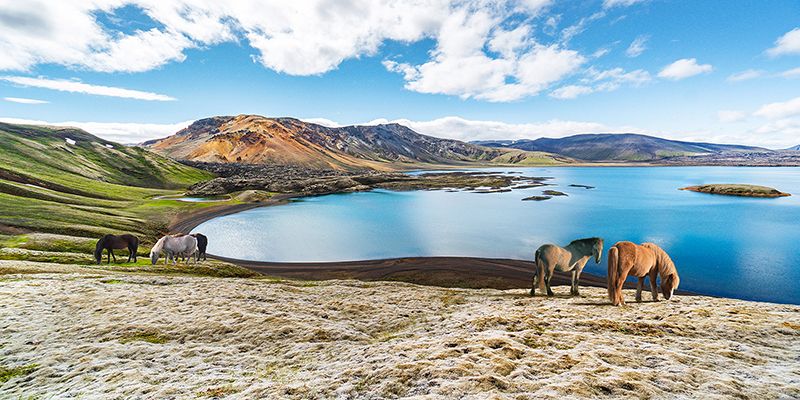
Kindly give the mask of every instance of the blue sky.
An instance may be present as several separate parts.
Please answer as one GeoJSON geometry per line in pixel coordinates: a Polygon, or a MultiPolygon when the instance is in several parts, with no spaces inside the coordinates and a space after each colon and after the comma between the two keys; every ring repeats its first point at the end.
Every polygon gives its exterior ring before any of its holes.
{"type": "Polygon", "coordinates": [[[800,144],[800,1],[698,1],[630,0],[567,1],[396,0],[391,2],[351,0],[294,2],[241,0],[229,6],[205,1],[163,0],[76,2],[0,1],[0,110],[2,120],[76,125],[115,141],[136,142],[169,134],[193,120],[207,116],[249,113],[271,116],[293,116],[330,125],[398,121],[426,134],[462,139],[555,137],[588,132],[638,132],[679,139],[742,143],[777,148],[800,144]]]}

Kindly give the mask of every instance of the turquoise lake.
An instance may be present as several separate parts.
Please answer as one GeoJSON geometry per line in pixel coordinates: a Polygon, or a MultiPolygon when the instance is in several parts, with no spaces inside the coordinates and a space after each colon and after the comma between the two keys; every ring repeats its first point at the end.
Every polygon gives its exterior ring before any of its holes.
{"type": "MultiPolygon", "coordinates": [[[[536,248],[544,243],[566,244],[574,239],[598,235],[606,240],[606,249],[618,241],[653,242],[663,247],[673,258],[681,276],[681,289],[700,293],[753,300],[800,304],[800,168],[700,167],[563,167],[555,168],[499,168],[479,171],[499,171],[551,178],[551,186],[488,194],[465,192],[429,191],[396,192],[376,191],[305,198],[280,206],[259,208],[209,220],[193,230],[208,235],[210,254],[249,260],[290,262],[363,260],[413,256],[465,256],[531,259],[536,248]],[[764,199],[720,196],[681,191],[681,187],[710,183],[748,183],[771,186],[794,195],[786,198],[764,199]],[[525,197],[541,194],[544,189],[560,190],[570,195],[545,201],[520,201],[525,197]],[[570,184],[591,185],[594,189],[570,187],[570,184]]],[[[606,272],[605,251],[600,264],[588,263],[585,272],[605,276],[606,272]]]]}

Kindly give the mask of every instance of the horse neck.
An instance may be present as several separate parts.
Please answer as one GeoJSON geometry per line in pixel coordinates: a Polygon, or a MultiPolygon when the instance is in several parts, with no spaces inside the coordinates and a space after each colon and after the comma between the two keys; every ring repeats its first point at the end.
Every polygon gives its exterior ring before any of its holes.
{"type": "Polygon", "coordinates": [[[574,255],[581,257],[587,257],[593,255],[593,246],[591,242],[585,241],[579,241],[575,242],[572,242],[564,248],[570,251],[574,255]]]}

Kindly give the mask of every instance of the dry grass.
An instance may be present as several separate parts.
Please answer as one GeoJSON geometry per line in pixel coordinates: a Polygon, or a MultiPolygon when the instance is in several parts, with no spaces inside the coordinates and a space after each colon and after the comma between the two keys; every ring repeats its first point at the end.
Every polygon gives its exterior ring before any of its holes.
{"type": "Polygon", "coordinates": [[[134,275],[93,271],[55,274],[6,275],[0,287],[0,359],[5,366],[37,366],[0,383],[0,393],[9,398],[33,396],[91,397],[99,392],[109,398],[393,398],[404,397],[529,399],[538,398],[653,398],[694,397],[701,392],[704,398],[796,398],[800,396],[797,357],[800,352],[800,307],[714,298],[678,296],[677,301],[608,306],[602,289],[582,288],[583,298],[526,297],[524,290],[453,290],[391,282],[326,281],[307,284],[283,280],[134,275]]]}

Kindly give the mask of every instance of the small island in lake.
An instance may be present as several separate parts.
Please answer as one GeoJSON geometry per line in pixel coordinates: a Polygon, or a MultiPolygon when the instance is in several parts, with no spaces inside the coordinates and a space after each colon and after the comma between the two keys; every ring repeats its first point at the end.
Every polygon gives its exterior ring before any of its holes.
{"type": "Polygon", "coordinates": [[[706,185],[692,186],[679,189],[703,193],[732,196],[769,198],[792,196],[790,194],[781,192],[776,189],[769,187],[756,185],[742,184],[708,184],[706,185]]]}

